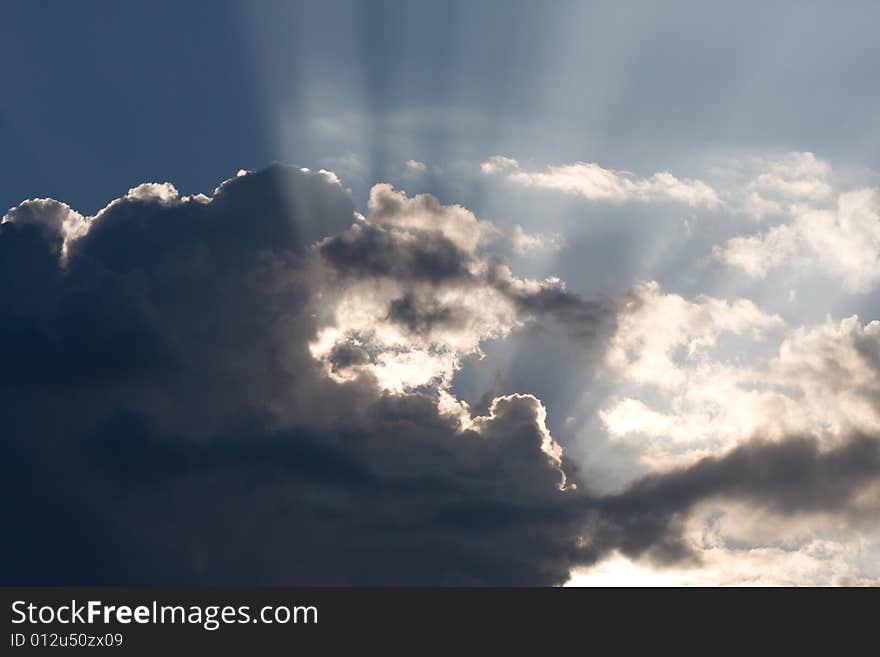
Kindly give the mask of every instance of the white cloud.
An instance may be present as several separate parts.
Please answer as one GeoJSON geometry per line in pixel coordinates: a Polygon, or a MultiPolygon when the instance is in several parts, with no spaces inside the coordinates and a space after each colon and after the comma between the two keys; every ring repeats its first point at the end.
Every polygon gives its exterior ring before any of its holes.
{"type": "Polygon", "coordinates": [[[473,254],[480,242],[485,240],[487,235],[493,232],[487,222],[482,222],[469,210],[460,205],[443,205],[431,194],[420,194],[409,198],[404,192],[395,190],[390,184],[383,183],[372,186],[368,202],[369,220],[373,224],[406,229],[437,230],[460,248],[473,254]]]}
{"type": "Polygon", "coordinates": [[[157,201],[163,204],[172,204],[178,197],[178,192],[174,185],[168,182],[162,183],[151,183],[147,182],[137,186],[129,190],[124,198],[129,200],[152,201],[157,201]]]}
{"type": "Polygon", "coordinates": [[[550,234],[528,233],[519,225],[492,224],[492,229],[496,234],[509,241],[516,253],[525,254],[538,249],[559,250],[565,245],[565,238],[560,234],[556,233],[550,234]]]}
{"type": "Polygon", "coordinates": [[[429,194],[420,194],[409,198],[404,192],[395,190],[390,184],[380,183],[372,187],[368,204],[370,215],[369,221],[373,224],[400,228],[438,231],[460,248],[473,254],[480,245],[501,237],[509,241],[519,253],[540,247],[558,247],[561,243],[561,237],[527,233],[520,225],[509,226],[478,219],[471,211],[460,205],[442,205],[437,198],[429,194]]]}
{"type": "Polygon", "coordinates": [[[428,169],[426,163],[411,159],[404,162],[404,176],[417,177],[426,173],[428,169]]]}
{"type": "Polygon", "coordinates": [[[880,191],[876,188],[863,188],[838,191],[831,184],[831,165],[808,152],[794,152],[781,158],[761,160],[761,172],[754,176],[742,189],[726,194],[727,204],[737,212],[759,220],[768,215],[777,215],[788,219],[760,233],[737,236],[714,248],[712,253],[716,259],[738,268],[754,278],[765,278],[770,271],[785,266],[809,268],[841,281],[847,291],[864,294],[873,289],[880,279],[880,191]]]}
{"type": "Polygon", "coordinates": [[[762,278],[771,270],[788,263],[809,262],[827,275],[840,279],[847,291],[867,294],[880,280],[880,196],[876,187],[840,193],[834,208],[822,209],[800,203],[792,205],[789,211],[793,221],[772,228],[762,234],[737,237],[714,249],[715,256],[724,262],[742,269],[751,276],[762,278]]]}
{"type": "Polygon", "coordinates": [[[56,235],[59,240],[59,253],[63,262],[66,258],[70,243],[81,237],[87,233],[92,218],[83,216],[64,203],[48,198],[26,200],[11,209],[1,218],[0,223],[14,223],[39,225],[51,240],[56,235]]]}
{"type": "Polygon", "coordinates": [[[521,323],[516,309],[510,300],[491,287],[469,288],[450,286],[443,288],[385,280],[364,280],[324,293],[329,317],[310,346],[313,357],[326,363],[328,375],[338,380],[352,379],[364,372],[369,372],[383,390],[400,393],[426,386],[448,388],[464,357],[479,355],[481,341],[504,336],[521,323]],[[388,318],[388,308],[394,300],[402,297],[408,292],[420,303],[430,303],[442,308],[452,308],[465,319],[460,323],[433,326],[417,335],[388,318]],[[329,360],[334,348],[341,344],[347,344],[375,355],[370,361],[336,373],[331,370],[329,360]]]}
{"type": "Polygon", "coordinates": [[[800,253],[799,234],[791,225],[784,224],[775,227],[760,235],[752,235],[736,237],[729,240],[722,247],[716,246],[712,251],[716,258],[741,269],[750,276],[763,279],[770,271],[792,260],[800,253]]]}
{"type": "Polygon", "coordinates": [[[703,206],[714,208],[720,206],[720,201],[714,189],[702,181],[689,179],[680,179],[667,172],[656,173],[648,178],[635,177],[628,172],[606,169],[595,163],[581,162],[547,167],[546,171],[528,171],[521,169],[519,163],[511,158],[496,155],[489,158],[480,165],[483,173],[489,175],[504,172],[508,181],[523,186],[557,190],[569,194],[579,195],[590,200],[620,203],[630,201],[653,202],[666,200],[686,203],[691,206],[703,206]]]}
{"type": "Polygon", "coordinates": [[[652,281],[634,288],[618,320],[618,328],[608,348],[605,362],[615,371],[624,372],[629,379],[642,384],[650,384],[663,388],[674,388],[684,383],[685,373],[674,358],[677,348],[683,348],[690,359],[713,345],[722,333],[742,334],[747,333],[760,338],[767,330],[781,327],[784,323],[780,317],[764,313],[752,302],[746,299],[739,299],[733,302],[702,295],[691,302],[678,295],[664,293],[658,283],[652,281]]]}
{"type": "Polygon", "coordinates": [[[663,293],[654,284],[638,289],[635,299],[623,311],[605,359],[611,372],[629,389],[610,399],[598,416],[612,437],[639,441],[643,446],[642,461],[655,470],[692,462],[707,454],[719,454],[757,435],[769,439],[782,439],[793,434],[816,435],[826,447],[836,445],[852,432],[880,432],[880,322],[861,323],[857,317],[785,331],[775,349],[766,356],[757,356],[756,341],[765,342],[774,331],[785,328],[780,317],[763,313],[749,301],[726,302],[701,296],[694,302],[663,293]],[[747,342],[737,348],[722,349],[716,344],[721,334],[738,335],[747,342]]]}
{"type": "Polygon", "coordinates": [[[739,210],[744,214],[758,220],[762,219],[768,215],[782,214],[784,210],[782,203],[764,198],[759,192],[752,190],[746,196],[739,210]]]}
{"type": "Polygon", "coordinates": [[[485,161],[480,164],[481,171],[485,174],[493,174],[506,169],[517,169],[519,165],[516,159],[498,155],[495,155],[490,157],[485,161]]]}
{"type": "Polygon", "coordinates": [[[818,159],[812,152],[792,152],[777,160],[765,160],[764,165],[765,170],[752,181],[750,187],[762,190],[766,193],[774,194],[784,198],[813,200],[814,201],[825,199],[831,195],[832,189],[827,180],[831,171],[830,165],[825,161],[818,159]]]}

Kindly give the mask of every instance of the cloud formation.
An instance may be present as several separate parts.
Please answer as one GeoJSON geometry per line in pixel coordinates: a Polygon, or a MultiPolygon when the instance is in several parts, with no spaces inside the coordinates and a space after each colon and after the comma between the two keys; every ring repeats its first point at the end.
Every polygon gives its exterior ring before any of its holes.
{"type": "Polygon", "coordinates": [[[880,261],[880,195],[874,186],[839,191],[831,183],[831,165],[808,152],[795,152],[778,159],[763,160],[761,172],[746,185],[738,210],[758,220],[768,215],[782,216],[787,220],[760,232],[734,237],[713,249],[715,258],[756,278],[765,278],[771,271],[786,266],[813,269],[841,282],[846,291],[863,295],[877,286],[880,261]]]}
{"type": "MultiPolygon", "coordinates": [[[[839,447],[824,452],[814,439],[791,437],[779,443],[756,440],[741,446],[722,456],[703,458],[692,466],[643,478],[618,495],[609,496],[600,500],[594,536],[608,541],[614,549],[631,556],[650,555],[660,561],[680,562],[698,556],[688,544],[683,526],[694,506],[715,499],[748,503],[751,509],[764,509],[782,516],[821,514],[825,513],[863,515],[866,520],[877,517],[873,501],[862,508],[855,500],[866,491],[876,487],[880,473],[880,447],[876,438],[856,435],[839,447]]],[[[593,546],[600,554],[606,550],[602,543],[593,546]]]]}
{"type": "Polygon", "coordinates": [[[791,221],[774,227],[763,233],[733,238],[715,250],[716,256],[728,264],[738,267],[753,277],[763,278],[771,270],[786,264],[811,263],[829,275],[840,280],[847,290],[858,293],[867,293],[875,287],[880,277],[880,205],[877,188],[866,188],[842,193],[838,196],[835,208],[818,208],[803,204],[793,204],[789,210],[791,221]]]}
{"type": "Polygon", "coordinates": [[[477,248],[500,231],[495,224],[479,220],[463,206],[444,206],[428,194],[410,198],[382,183],[371,190],[368,217],[344,231],[320,241],[315,247],[325,268],[321,271],[322,325],[310,347],[312,356],[325,363],[328,375],[339,381],[370,373],[382,389],[399,393],[433,385],[445,393],[465,357],[481,355],[480,344],[486,340],[503,337],[537,317],[552,317],[562,322],[572,334],[594,333],[614,317],[607,302],[587,302],[567,292],[559,279],[532,280],[516,278],[502,260],[481,254],[477,248]]]}
{"type": "Polygon", "coordinates": [[[680,179],[665,171],[656,173],[647,178],[639,178],[628,172],[603,168],[598,163],[582,162],[547,167],[546,171],[530,171],[522,169],[518,160],[495,154],[480,164],[481,170],[486,175],[502,174],[512,183],[520,186],[556,190],[569,194],[578,195],[593,201],[604,201],[612,203],[674,201],[694,206],[717,207],[721,204],[717,193],[707,184],[699,180],[680,179]]]}
{"type": "MultiPolygon", "coordinates": [[[[544,313],[584,321],[573,306],[590,306],[563,292],[558,283],[517,280],[501,262],[479,258],[457,219],[471,227],[476,221],[463,214],[425,226],[404,197],[397,211],[378,204],[375,224],[356,217],[353,204],[333,175],[278,166],[225,181],[210,198],[180,198],[169,185],[143,186],[106,206],[68,246],[68,256],[61,262],[64,221],[71,211],[54,202],[27,202],[10,212],[0,228],[3,277],[18,284],[4,287],[0,320],[4,431],[4,519],[17,527],[17,537],[3,546],[5,582],[540,583],[566,579],[578,518],[564,509],[575,488],[567,485],[562,450],[546,430],[544,406],[530,394],[496,398],[485,416],[473,416],[437,382],[409,383],[405,353],[432,359],[441,348],[458,358],[478,348],[480,339],[544,313]],[[309,348],[336,319],[355,321],[338,309],[357,296],[374,315],[366,350],[351,343],[352,325],[325,358],[309,348]],[[375,371],[361,371],[343,381],[327,373],[348,371],[364,362],[383,363],[403,384],[386,393],[375,371]],[[63,561],[51,554],[63,536],[71,551],[63,561]]],[[[584,326],[572,330],[584,341],[584,326]]]]}
{"type": "Polygon", "coordinates": [[[404,162],[404,176],[418,177],[424,174],[428,171],[427,165],[423,162],[411,159],[404,162]]]}
{"type": "Polygon", "coordinates": [[[792,199],[820,201],[830,196],[832,192],[828,179],[832,169],[827,162],[818,158],[812,152],[792,152],[779,159],[764,162],[764,170],[750,183],[749,188],[784,199],[792,199]]]}
{"type": "MultiPolygon", "coordinates": [[[[28,201],[9,212],[0,226],[0,276],[16,284],[0,286],[0,335],[4,526],[16,528],[0,550],[4,583],[285,584],[547,584],[564,582],[572,569],[615,553],[684,565],[699,558],[686,542],[688,516],[712,499],[741,501],[790,517],[835,511],[855,524],[877,471],[876,439],[842,433],[834,445],[786,435],[642,479],[615,494],[597,495],[548,430],[548,408],[532,394],[501,394],[479,415],[454,396],[449,383],[463,359],[480,355],[482,342],[545,321],[565,327],[572,353],[601,353],[641,324],[628,315],[662,293],[649,287],[622,300],[582,300],[556,279],[526,280],[482,248],[482,224],[466,210],[378,186],[363,217],[333,173],[275,166],[224,181],[211,196],[181,197],[169,183],[140,185],[88,219],[54,200],[28,201]]],[[[706,349],[720,333],[773,330],[777,321],[752,305],[703,298],[694,303],[674,299],[686,341],[652,337],[646,328],[631,347],[706,349]]],[[[873,359],[874,327],[851,332],[853,349],[873,359]]]]}
{"type": "Polygon", "coordinates": [[[632,289],[629,301],[623,305],[604,356],[609,374],[621,383],[620,392],[611,396],[598,416],[613,438],[642,444],[641,459],[656,469],[686,463],[742,445],[757,436],[782,442],[792,435],[814,436],[824,447],[838,446],[854,433],[877,435],[880,427],[880,322],[862,323],[856,315],[835,323],[830,319],[818,326],[791,328],[778,316],[764,312],[744,298],[732,303],[704,296],[692,301],[665,292],[654,282],[632,289]]]}

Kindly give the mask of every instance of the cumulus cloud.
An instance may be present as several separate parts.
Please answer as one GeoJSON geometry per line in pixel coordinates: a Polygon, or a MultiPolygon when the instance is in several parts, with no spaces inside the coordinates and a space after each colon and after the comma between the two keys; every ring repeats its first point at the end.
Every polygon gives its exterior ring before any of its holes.
{"type": "Polygon", "coordinates": [[[679,295],[664,293],[657,282],[652,281],[633,288],[622,311],[617,330],[607,352],[607,362],[612,369],[623,372],[629,378],[639,383],[648,383],[663,387],[677,387],[683,382],[683,373],[674,359],[676,350],[683,347],[685,356],[692,357],[712,346],[723,332],[737,334],[748,333],[759,338],[765,331],[784,325],[780,316],[766,314],[748,299],[739,299],[733,302],[702,295],[690,302],[679,295]]]}
{"type": "Polygon", "coordinates": [[[421,194],[411,197],[385,183],[372,186],[368,203],[371,224],[395,228],[437,231],[463,251],[473,253],[477,248],[500,238],[509,241],[517,251],[522,253],[534,248],[546,246],[556,247],[560,245],[561,237],[526,233],[519,225],[507,226],[479,219],[469,210],[459,205],[442,205],[437,198],[429,194],[421,194]]]}
{"type": "Polygon", "coordinates": [[[736,215],[745,216],[756,221],[784,215],[789,212],[793,205],[800,203],[824,204],[833,199],[832,172],[831,164],[810,152],[789,152],[781,155],[735,159],[724,166],[715,168],[719,193],[724,207],[736,215]]]}
{"type": "Polygon", "coordinates": [[[784,208],[783,204],[777,201],[766,198],[756,191],[752,190],[747,192],[738,210],[744,214],[756,220],[761,220],[768,215],[776,215],[784,212],[784,208]]]}
{"type": "MultiPolygon", "coordinates": [[[[564,291],[558,282],[519,280],[499,261],[477,255],[466,228],[477,222],[462,209],[444,209],[418,198],[439,221],[424,224],[410,201],[387,190],[366,217],[357,218],[351,199],[331,174],[276,166],[257,173],[244,172],[220,185],[212,196],[191,200],[165,185],[143,185],[106,206],[70,244],[62,267],[60,249],[69,208],[54,202],[22,204],[0,226],[0,274],[18,284],[3,286],[0,340],[4,467],[4,521],[16,525],[18,539],[3,543],[4,582],[539,583],[564,581],[576,547],[577,514],[564,501],[574,493],[563,451],[547,430],[545,406],[530,394],[496,398],[486,415],[475,415],[443,387],[456,361],[478,349],[480,340],[542,315],[586,322],[591,306],[564,291]],[[313,349],[332,328],[345,334],[326,355],[313,349]],[[51,554],[63,536],[70,548],[64,561],[51,554]],[[366,364],[376,367],[349,377],[332,376],[366,364]],[[370,327],[357,323],[358,313],[373,313],[370,327]]],[[[571,329],[586,349],[587,326],[571,329]]]]}
{"type": "Polygon", "coordinates": [[[404,175],[412,177],[418,177],[426,173],[428,169],[427,165],[420,161],[409,159],[404,164],[404,175]]]}
{"type": "Polygon", "coordinates": [[[69,244],[86,233],[88,229],[90,218],[85,217],[65,204],[51,199],[45,198],[27,200],[15,207],[10,209],[3,217],[0,223],[17,223],[21,225],[31,224],[39,227],[44,237],[54,250],[65,259],[69,244]]]}
{"type": "Polygon", "coordinates": [[[530,280],[517,278],[501,260],[477,252],[484,235],[497,231],[491,223],[477,220],[471,212],[460,206],[443,206],[429,194],[410,198],[386,185],[375,185],[371,193],[368,216],[347,230],[317,243],[316,249],[326,267],[322,292],[324,322],[310,348],[314,357],[324,362],[329,376],[344,381],[369,372],[382,389],[399,393],[433,385],[446,392],[465,357],[482,355],[480,346],[485,340],[500,338],[538,317],[552,317],[563,323],[571,334],[595,333],[613,315],[607,302],[587,302],[567,292],[559,279],[530,280]],[[359,354],[339,362],[338,353],[359,354]]]}
{"type": "Polygon", "coordinates": [[[715,258],[756,278],[765,278],[772,270],[785,266],[813,269],[841,281],[847,291],[865,294],[877,285],[880,256],[880,197],[876,188],[837,190],[831,185],[831,165],[808,152],[796,152],[779,159],[762,160],[762,171],[743,188],[737,211],[759,220],[768,215],[782,216],[787,220],[761,232],[734,237],[713,249],[715,258]]]}
{"type": "Polygon", "coordinates": [[[714,189],[700,180],[680,179],[665,171],[657,173],[648,178],[639,178],[628,172],[603,168],[598,164],[590,162],[578,162],[556,166],[550,166],[544,171],[529,171],[521,168],[518,161],[509,157],[494,155],[481,164],[481,171],[487,175],[504,174],[508,181],[521,186],[556,190],[569,194],[578,195],[590,200],[617,203],[633,201],[643,202],[672,201],[685,203],[691,206],[703,206],[714,208],[720,206],[720,200],[714,189]]]}
{"type": "Polygon", "coordinates": [[[828,180],[831,171],[830,163],[818,158],[812,152],[792,152],[779,159],[764,160],[762,172],[750,183],[750,187],[763,193],[787,199],[823,200],[833,193],[828,180]]]}
{"type": "Polygon", "coordinates": [[[767,314],[745,299],[731,302],[704,297],[691,301],[663,292],[655,283],[635,288],[632,299],[622,307],[614,336],[609,340],[605,358],[611,372],[625,385],[598,414],[612,437],[643,442],[642,458],[649,467],[663,469],[740,445],[757,436],[784,441],[791,435],[812,435],[825,447],[837,445],[854,433],[876,434],[880,428],[880,335],[877,322],[862,323],[856,316],[811,327],[788,328],[778,316],[767,314]]]}
{"type": "MultiPolygon", "coordinates": [[[[475,414],[447,385],[463,358],[479,356],[482,342],[531,324],[554,320],[567,328],[572,352],[602,350],[622,318],[625,331],[636,331],[620,305],[632,300],[583,300],[556,279],[523,279],[480,247],[479,222],[464,209],[378,187],[364,216],[331,173],[277,166],[225,180],[210,196],[181,196],[168,184],[138,186],[86,221],[55,201],[25,202],[0,223],[0,277],[16,284],[0,286],[0,412],[2,416],[2,522],[16,531],[0,548],[5,583],[48,584],[545,584],[565,582],[571,570],[618,553],[665,563],[689,563],[698,557],[688,545],[686,519],[709,500],[739,501],[790,517],[835,511],[854,524],[876,471],[876,438],[842,435],[836,444],[784,436],[643,479],[611,495],[596,495],[548,429],[552,409],[530,394],[505,394],[491,401],[485,414],[475,414]],[[65,222],[81,226],[68,239],[65,222]]],[[[690,331],[685,342],[663,339],[653,349],[706,348],[721,334],[772,331],[776,321],[751,305],[707,299],[674,302],[690,331]]],[[[822,348],[822,335],[795,335],[777,367],[782,378],[821,365],[800,353],[822,348]]],[[[855,351],[874,359],[875,327],[845,326],[855,351]]]]}
{"type": "Polygon", "coordinates": [[[867,293],[875,287],[880,277],[880,196],[876,187],[843,192],[837,198],[836,207],[825,209],[797,203],[790,208],[791,222],[774,227],[762,234],[734,238],[714,250],[716,257],[731,265],[742,268],[749,275],[763,279],[771,270],[784,264],[811,263],[828,275],[839,279],[847,290],[858,293],[867,293]]]}

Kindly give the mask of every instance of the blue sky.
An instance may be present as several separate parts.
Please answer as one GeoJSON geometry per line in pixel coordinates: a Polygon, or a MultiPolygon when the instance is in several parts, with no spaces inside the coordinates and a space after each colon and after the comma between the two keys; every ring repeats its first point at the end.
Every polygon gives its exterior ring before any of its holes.
{"type": "Polygon", "coordinates": [[[425,2],[227,3],[159,2],[139,7],[89,1],[78,3],[11,3],[4,10],[0,139],[9,163],[0,190],[0,202],[10,207],[24,195],[57,195],[84,209],[96,209],[131,181],[170,177],[183,189],[209,191],[218,177],[275,160],[311,165],[353,153],[361,164],[364,183],[391,178],[408,158],[449,167],[501,152],[540,163],[591,159],[613,168],[652,171],[666,169],[695,176],[708,161],[730,154],[797,150],[812,151],[855,167],[877,168],[876,20],[880,11],[874,3],[740,3],[722,7],[696,2],[650,3],[510,2],[425,2]]]}

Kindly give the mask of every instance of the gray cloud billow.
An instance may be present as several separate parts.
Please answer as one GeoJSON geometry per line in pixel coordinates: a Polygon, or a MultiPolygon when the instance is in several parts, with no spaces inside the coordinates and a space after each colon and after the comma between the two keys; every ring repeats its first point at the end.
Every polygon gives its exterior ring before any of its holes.
{"type": "MultiPolygon", "coordinates": [[[[808,439],[752,444],[685,469],[640,480],[617,495],[595,496],[570,462],[549,457],[541,404],[531,395],[501,397],[471,428],[441,410],[432,389],[383,390],[368,371],[337,381],[311,350],[336,286],[348,278],[397,286],[386,308],[387,321],[415,337],[467,328],[472,319],[456,295],[492,292],[523,318],[550,318],[565,324],[576,350],[597,350],[614,322],[615,304],[608,300],[586,301],[552,284],[522,283],[503,265],[424,227],[405,233],[355,219],[350,196],[328,175],[275,166],[222,183],[211,198],[176,198],[162,188],[137,188],[87,220],[57,202],[26,201],[0,228],[0,410],[2,421],[2,521],[8,532],[0,551],[3,584],[553,584],[565,581],[572,566],[592,562],[613,549],[663,560],[687,560],[679,528],[683,514],[704,499],[729,496],[791,514],[843,509],[880,471],[875,438],[859,438],[823,453],[808,439]],[[578,486],[560,486],[560,467],[578,486]]],[[[329,369],[349,370],[377,359],[368,346],[338,341],[328,352],[329,369]]]]}
{"type": "Polygon", "coordinates": [[[859,495],[880,482],[880,445],[876,436],[855,435],[839,446],[823,452],[817,440],[809,437],[791,437],[781,442],[753,440],[721,456],[703,458],[692,466],[660,474],[649,475],[633,483],[622,493],[587,502],[594,519],[592,535],[596,537],[593,548],[598,555],[615,548],[629,555],[648,555],[661,562],[697,560],[682,539],[683,523],[694,506],[704,501],[720,498],[748,503],[752,508],[767,510],[784,517],[800,514],[838,514],[838,522],[869,520],[877,514],[873,507],[865,509],[854,503],[859,495]]]}

